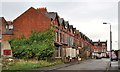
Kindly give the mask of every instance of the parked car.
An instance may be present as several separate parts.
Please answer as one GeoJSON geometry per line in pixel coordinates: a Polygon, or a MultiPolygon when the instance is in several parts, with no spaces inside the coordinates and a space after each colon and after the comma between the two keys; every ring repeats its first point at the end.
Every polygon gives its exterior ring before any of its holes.
{"type": "Polygon", "coordinates": [[[104,56],[102,56],[102,58],[107,58],[104,56]]]}
{"type": "Polygon", "coordinates": [[[111,59],[111,61],[115,60],[118,61],[118,57],[114,54],[112,54],[111,59]]]}
{"type": "Polygon", "coordinates": [[[99,56],[96,56],[96,59],[101,59],[103,57],[99,56]]]}

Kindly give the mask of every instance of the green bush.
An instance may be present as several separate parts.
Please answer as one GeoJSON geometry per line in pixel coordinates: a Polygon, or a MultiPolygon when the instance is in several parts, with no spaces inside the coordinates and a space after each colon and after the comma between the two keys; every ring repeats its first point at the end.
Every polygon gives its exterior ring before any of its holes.
{"type": "Polygon", "coordinates": [[[18,58],[27,59],[35,57],[37,57],[38,60],[44,60],[48,58],[52,57],[52,54],[53,56],[55,50],[54,49],[54,44],[55,34],[55,30],[54,26],[50,26],[52,27],[48,30],[43,32],[38,32],[38,33],[34,31],[35,32],[32,32],[29,38],[25,38],[23,35],[21,38],[15,38],[9,41],[9,42],[11,46],[12,52],[14,57],[18,58]]]}
{"type": "Polygon", "coordinates": [[[87,50],[89,49],[88,46],[86,46],[82,48],[83,49],[78,52],[81,54],[77,55],[81,58],[84,58],[86,61],[88,59],[87,54],[87,50]]]}

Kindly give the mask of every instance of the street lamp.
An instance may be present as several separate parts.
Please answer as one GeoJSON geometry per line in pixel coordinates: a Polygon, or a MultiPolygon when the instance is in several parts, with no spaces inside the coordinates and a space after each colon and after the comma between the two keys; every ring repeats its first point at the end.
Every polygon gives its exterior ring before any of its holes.
{"type": "Polygon", "coordinates": [[[111,28],[111,24],[109,23],[103,22],[103,24],[109,24],[110,26],[110,57],[111,55],[110,60],[110,65],[111,67],[111,63],[112,51],[112,35],[111,28]]]}

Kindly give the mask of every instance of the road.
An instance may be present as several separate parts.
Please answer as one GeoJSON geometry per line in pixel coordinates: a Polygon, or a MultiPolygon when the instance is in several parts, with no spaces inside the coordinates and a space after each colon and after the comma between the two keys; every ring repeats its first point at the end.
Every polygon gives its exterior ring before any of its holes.
{"type": "Polygon", "coordinates": [[[89,71],[94,72],[92,71],[97,72],[95,71],[100,72],[105,72],[108,64],[110,60],[111,59],[103,58],[103,59],[99,59],[89,60],[89,61],[78,64],[77,64],[70,66],[58,69],[56,70],[58,71],[62,71],[60,72],[66,71],[64,72],[69,71],[67,72],[74,71],[72,72],[77,71],[79,71],[77,72],[82,71],[88,72],[89,71]]]}
{"type": "Polygon", "coordinates": [[[107,69],[106,68],[110,66],[108,66],[110,59],[104,58],[102,59],[94,59],[78,62],[80,63],[76,63],[74,62],[70,64],[71,63],[65,64],[52,66],[50,67],[40,68],[35,70],[29,71],[21,71],[24,72],[106,72],[107,69]]]}

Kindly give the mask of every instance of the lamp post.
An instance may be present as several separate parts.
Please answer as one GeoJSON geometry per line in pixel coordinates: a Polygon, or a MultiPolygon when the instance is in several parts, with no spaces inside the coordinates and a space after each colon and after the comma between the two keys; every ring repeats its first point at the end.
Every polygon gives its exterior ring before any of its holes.
{"type": "Polygon", "coordinates": [[[111,63],[112,51],[112,37],[111,24],[109,23],[103,22],[103,24],[109,24],[110,26],[110,57],[111,55],[110,60],[110,65],[111,67],[111,63]]]}

